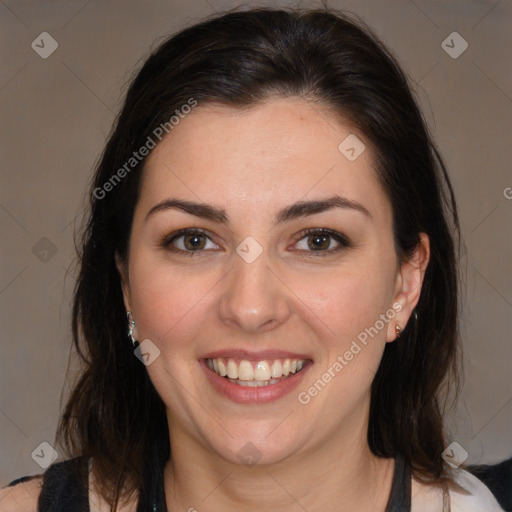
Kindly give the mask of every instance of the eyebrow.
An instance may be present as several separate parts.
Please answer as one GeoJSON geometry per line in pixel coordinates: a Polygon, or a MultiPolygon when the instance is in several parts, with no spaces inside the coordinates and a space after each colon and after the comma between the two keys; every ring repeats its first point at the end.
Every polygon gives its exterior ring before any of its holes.
{"type": "MultiPolygon", "coordinates": [[[[370,212],[360,203],[338,195],[322,200],[300,201],[286,207],[278,212],[275,222],[277,224],[312,215],[337,208],[353,210],[361,213],[368,218],[372,219],[370,212]]],[[[207,204],[172,198],[170,198],[160,202],[151,208],[146,215],[144,222],[154,214],[172,209],[179,209],[192,215],[218,223],[229,223],[229,217],[224,209],[207,204]]]]}

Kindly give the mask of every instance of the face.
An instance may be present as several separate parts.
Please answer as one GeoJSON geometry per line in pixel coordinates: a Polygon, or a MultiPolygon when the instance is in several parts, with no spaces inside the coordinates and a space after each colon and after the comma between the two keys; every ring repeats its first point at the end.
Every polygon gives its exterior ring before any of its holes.
{"type": "Polygon", "coordinates": [[[374,160],[365,137],[337,120],[331,112],[298,98],[274,99],[247,111],[212,105],[196,106],[149,155],[145,166],[139,201],[136,205],[127,265],[120,264],[126,308],[134,314],[137,339],[159,355],[145,368],[168,409],[171,443],[186,440],[210,455],[236,463],[252,460],[272,464],[333,446],[346,446],[347,441],[365,438],[371,384],[386,343],[395,340],[395,324],[405,326],[416,296],[418,272],[399,266],[393,244],[391,206],[373,171],[374,160]],[[352,133],[367,147],[357,158],[341,143],[352,133]]]}

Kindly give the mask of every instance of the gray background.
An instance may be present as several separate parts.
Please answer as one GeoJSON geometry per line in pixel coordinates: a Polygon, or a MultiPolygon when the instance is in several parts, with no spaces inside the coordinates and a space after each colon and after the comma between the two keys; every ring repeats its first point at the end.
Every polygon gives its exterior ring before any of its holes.
{"type": "MultiPolygon", "coordinates": [[[[41,442],[53,442],[70,350],[70,301],[73,284],[73,234],[90,176],[120,104],[121,90],[136,66],[157,40],[209,14],[239,4],[223,0],[123,1],[39,1],[1,0],[0,9],[2,67],[0,71],[1,143],[0,225],[2,230],[0,254],[0,337],[0,485],[18,476],[43,472],[31,455],[41,442]],[[30,44],[45,30],[58,42],[58,50],[43,60],[30,44]]],[[[417,87],[418,97],[447,164],[456,191],[467,250],[461,265],[467,268],[467,287],[462,326],[466,379],[460,406],[451,417],[451,441],[457,441],[469,454],[469,462],[496,462],[512,455],[512,380],[510,375],[512,311],[511,236],[512,202],[505,197],[506,187],[512,187],[511,158],[512,69],[511,0],[433,1],[335,1],[329,5],[351,11],[363,17],[398,57],[417,87]],[[440,45],[455,30],[469,43],[467,50],[455,60],[440,45]]],[[[447,43],[460,49],[459,43],[447,43]]]]}

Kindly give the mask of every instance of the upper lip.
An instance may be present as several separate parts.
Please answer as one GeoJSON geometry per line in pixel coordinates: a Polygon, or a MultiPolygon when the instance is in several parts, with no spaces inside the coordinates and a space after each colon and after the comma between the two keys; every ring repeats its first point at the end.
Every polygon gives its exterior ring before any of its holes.
{"type": "Polygon", "coordinates": [[[202,356],[203,359],[225,358],[229,358],[252,361],[257,361],[279,359],[288,359],[307,360],[312,359],[308,355],[287,351],[272,349],[258,351],[243,349],[220,349],[218,350],[212,351],[202,356]]]}

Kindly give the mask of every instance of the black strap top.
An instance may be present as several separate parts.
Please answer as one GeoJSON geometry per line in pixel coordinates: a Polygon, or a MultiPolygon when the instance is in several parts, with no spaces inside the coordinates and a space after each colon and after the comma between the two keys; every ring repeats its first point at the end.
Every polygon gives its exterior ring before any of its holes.
{"type": "MultiPolygon", "coordinates": [[[[52,464],[44,473],[42,488],[39,498],[37,512],[90,512],[88,492],[88,482],[89,468],[88,459],[81,457],[74,458],[52,464]]],[[[390,497],[385,512],[411,512],[411,473],[410,466],[400,457],[396,457],[395,468],[390,497]]],[[[151,495],[146,503],[140,502],[137,508],[137,512],[167,512],[164,489],[163,476],[149,487],[151,495]]],[[[34,477],[23,477],[10,482],[9,487],[25,481],[34,477]]]]}

